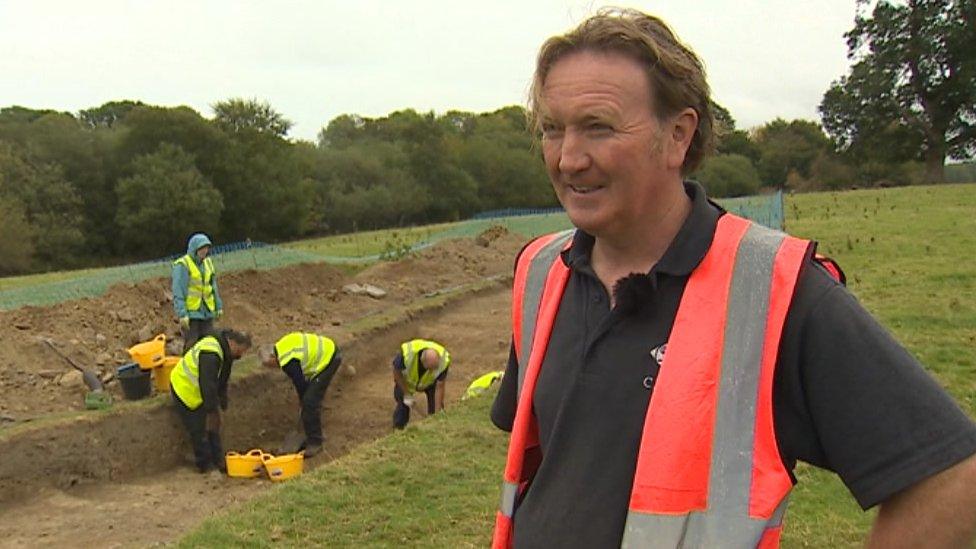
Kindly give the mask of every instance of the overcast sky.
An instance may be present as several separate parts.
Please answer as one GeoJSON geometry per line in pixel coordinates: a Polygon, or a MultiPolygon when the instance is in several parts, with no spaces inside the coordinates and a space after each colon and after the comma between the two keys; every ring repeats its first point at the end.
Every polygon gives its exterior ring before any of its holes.
{"type": "MultiPolygon", "coordinates": [[[[398,109],[488,111],[512,104],[524,104],[535,53],[545,38],[568,29],[604,4],[566,0],[452,0],[182,1],[88,1],[0,0],[0,107],[15,105],[75,112],[113,100],[130,99],[166,106],[189,105],[209,118],[213,102],[235,96],[264,99],[295,123],[290,136],[310,140],[333,117],[347,112],[380,117],[398,109]]],[[[831,81],[847,71],[843,33],[853,25],[855,0],[672,0],[657,2],[617,2],[661,16],[704,59],[715,99],[730,110],[740,127],[748,128],[775,118],[816,118],[816,107],[831,81]]]]}

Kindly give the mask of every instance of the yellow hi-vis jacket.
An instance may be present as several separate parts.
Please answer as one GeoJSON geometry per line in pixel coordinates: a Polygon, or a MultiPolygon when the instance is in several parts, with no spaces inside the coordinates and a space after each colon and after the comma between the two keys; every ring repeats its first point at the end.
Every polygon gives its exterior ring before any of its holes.
{"type": "Polygon", "coordinates": [[[501,379],[504,375],[504,371],[493,371],[485,374],[472,381],[468,387],[462,400],[479,395],[491,387],[492,384],[501,379]]]}
{"type": "Polygon", "coordinates": [[[284,336],[275,343],[275,350],[278,358],[279,366],[283,368],[287,363],[294,359],[298,359],[305,377],[310,380],[329,366],[335,354],[336,348],[334,341],[326,337],[310,333],[293,332],[284,336]]]}
{"type": "Polygon", "coordinates": [[[201,352],[212,352],[217,354],[223,362],[224,355],[219,342],[214,336],[206,336],[197,341],[170,372],[170,383],[175,393],[187,408],[194,410],[200,407],[203,402],[199,377],[199,356],[201,352]]]}
{"type": "Polygon", "coordinates": [[[433,385],[439,376],[448,369],[451,360],[448,352],[442,345],[428,340],[416,339],[401,344],[401,351],[405,367],[403,374],[407,385],[413,392],[424,391],[433,385]],[[438,353],[440,359],[437,369],[433,371],[425,369],[420,363],[420,355],[421,351],[428,348],[433,349],[438,353]]]}
{"type": "Polygon", "coordinates": [[[181,264],[187,269],[189,277],[186,299],[186,305],[187,311],[197,311],[201,309],[201,304],[205,302],[210,312],[216,312],[216,306],[212,281],[214,270],[212,261],[209,256],[204,259],[202,272],[192,257],[188,254],[174,261],[174,265],[181,264]]]}

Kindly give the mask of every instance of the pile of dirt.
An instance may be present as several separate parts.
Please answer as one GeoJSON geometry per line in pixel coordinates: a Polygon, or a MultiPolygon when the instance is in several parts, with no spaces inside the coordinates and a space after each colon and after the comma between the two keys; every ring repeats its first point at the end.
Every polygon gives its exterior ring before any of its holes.
{"type": "Polygon", "coordinates": [[[396,262],[378,263],[356,275],[357,282],[371,283],[410,299],[483,278],[500,274],[511,274],[514,268],[515,255],[526,242],[526,236],[510,233],[501,226],[486,230],[479,238],[490,231],[494,236],[489,239],[482,238],[486,245],[475,244],[475,239],[467,238],[446,240],[396,262]]]}
{"type": "MultiPolygon", "coordinates": [[[[205,477],[193,472],[186,436],[171,405],[119,407],[107,414],[80,414],[55,425],[37,425],[4,439],[4,458],[0,463],[0,540],[0,546],[155,546],[179,536],[208,515],[210,510],[225,508],[233,502],[243,501],[270,487],[270,481],[205,477]]],[[[430,311],[412,320],[352,341],[343,350],[343,367],[331,385],[324,402],[325,452],[305,463],[309,469],[322,466],[360,444],[391,433],[393,403],[390,361],[401,341],[417,337],[437,339],[450,349],[453,357],[445,398],[449,411],[471,381],[489,370],[503,368],[508,355],[509,291],[498,286],[492,290],[459,299],[449,307],[430,311]]],[[[225,449],[243,451],[256,447],[272,451],[295,423],[294,388],[281,372],[267,371],[231,381],[230,406],[223,419],[225,449]]],[[[422,404],[412,414],[411,423],[424,417],[422,404]]]]}
{"type": "MultiPolygon", "coordinates": [[[[249,270],[217,275],[226,313],[220,324],[249,331],[258,343],[270,342],[290,330],[305,330],[326,333],[340,340],[346,323],[398,303],[404,303],[433,292],[466,284],[491,276],[511,274],[514,257],[526,238],[490,228],[480,246],[472,239],[447,240],[396,262],[381,262],[351,277],[329,264],[302,264],[269,271],[249,270]],[[351,281],[372,284],[388,292],[383,300],[345,294],[340,288],[351,281]]],[[[41,342],[44,337],[53,341],[63,352],[104,379],[109,379],[119,365],[130,362],[126,348],[164,332],[171,340],[167,350],[177,354],[181,348],[168,279],[154,279],[134,284],[115,285],[103,296],[67,302],[47,307],[27,307],[0,313],[0,395],[0,425],[28,420],[52,413],[83,409],[84,385],[66,362],[41,342]]],[[[118,383],[109,382],[108,390],[121,398],[118,383]]]]}

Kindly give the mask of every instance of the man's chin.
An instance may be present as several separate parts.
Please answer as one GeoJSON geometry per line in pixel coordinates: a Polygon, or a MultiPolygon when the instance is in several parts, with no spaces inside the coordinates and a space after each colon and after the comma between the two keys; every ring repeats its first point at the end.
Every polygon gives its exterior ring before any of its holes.
{"type": "Polygon", "coordinates": [[[567,214],[572,224],[578,229],[592,236],[598,236],[605,228],[607,224],[607,220],[603,216],[595,214],[595,212],[579,212],[567,211],[567,214]]]}

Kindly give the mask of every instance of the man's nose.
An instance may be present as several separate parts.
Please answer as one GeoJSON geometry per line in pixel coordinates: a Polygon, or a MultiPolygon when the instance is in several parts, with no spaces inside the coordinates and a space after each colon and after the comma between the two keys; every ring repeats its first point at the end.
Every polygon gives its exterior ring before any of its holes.
{"type": "Polygon", "coordinates": [[[560,151],[559,170],[563,173],[576,173],[585,170],[590,166],[591,160],[586,144],[585,138],[578,133],[573,131],[566,131],[563,137],[560,151]]]}

